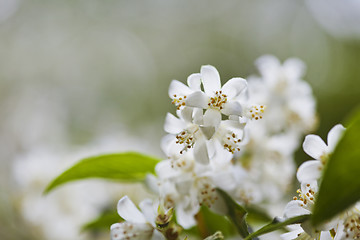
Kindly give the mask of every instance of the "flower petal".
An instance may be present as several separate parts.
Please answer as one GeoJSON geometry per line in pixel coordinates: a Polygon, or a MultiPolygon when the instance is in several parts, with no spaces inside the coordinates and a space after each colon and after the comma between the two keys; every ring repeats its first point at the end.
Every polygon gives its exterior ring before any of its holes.
{"type": "Polygon", "coordinates": [[[196,107],[206,109],[208,106],[209,98],[207,95],[200,91],[198,91],[193,93],[188,96],[185,102],[186,105],[190,107],[196,107]]]}
{"type": "Polygon", "coordinates": [[[175,169],[171,167],[171,161],[169,160],[162,160],[164,161],[160,161],[155,167],[155,171],[158,176],[162,179],[166,179],[177,176],[180,174],[181,174],[181,172],[174,170],[175,169]]]}
{"type": "Polygon", "coordinates": [[[180,133],[180,132],[186,128],[186,126],[185,122],[180,119],[176,117],[172,114],[171,113],[167,113],[164,125],[164,129],[167,133],[176,134],[180,133]]]}
{"type": "Polygon", "coordinates": [[[163,234],[157,230],[155,229],[153,232],[153,234],[151,238],[151,240],[166,240],[163,234]]]}
{"type": "Polygon", "coordinates": [[[303,145],[303,149],[307,154],[315,159],[320,159],[321,156],[325,153],[327,153],[328,149],[327,145],[324,142],[319,136],[310,134],[312,135],[307,135],[304,141],[303,145]]]}
{"type": "Polygon", "coordinates": [[[223,85],[222,89],[221,89],[223,94],[227,95],[227,99],[231,99],[237,96],[247,88],[247,82],[245,79],[241,78],[232,78],[223,85]]]}
{"type": "Polygon", "coordinates": [[[199,163],[204,164],[208,164],[209,162],[209,157],[207,149],[207,146],[205,141],[201,139],[197,141],[194,147],[194,154],[195,160],[199,163]]]}
{"type": "Polygon", "coordinates": [[[321,175],[321,169],[322,165],[320,161],[316,160],[310,160],[312,161],[307,161],[301,164],[297,172],[297,178],[300,183],[308,183],[315,180],[319,179],[321,175]]]}
{"type": "Polygon", "coordinates": [[[199,73],[194,73],[196,74],[191,74],[187,79],[187,83],[190,88],[195,91],[201,91],[201,74],[199,73]]]}
{"type": "Polygon", "coordinates": [[[235,115],[239,116],[242,115],[242,108],[240,103],[236,101],[231,101],[226,103],[225,102],[223,109],[220,111],[225,115],[235,115]]]}
{"type": "Polygon", "coordinates": [[[193,91],[187,86],[181,82],[177,80],[172,80],[169,87],[168,93],[170,98],[173,99],[174,97],[174,95],[182,95],[182,96],[191,94],[193,91]]]}
{"type": "Polygon", "coordinates": [[[145,223],[147,222],[144,216],[135,205],[128,197],[129,196],[125,196],[119,200],[117,207],[118,214],[125,220],[134,223],[145,223]]]}
{"type": "Polygon", "coordinates": [[[194,114],[193,108],[189,107],[186,107],[186,106],[181,110],[177,111],[178,116],[182,116],[180,117],[186,122],[191,123],[193,119],[193,112],[194,114]]]}
{"type": "Polygon", "coordinates": [[[343,134],[345,130],[345,129],[341,124],[337,124],[330,130],[328,134],[327,141],[330,153],[331,152],[335,149],[335,148],[338,142],[343,134]]]}
{"type": "Polygon", "coordinates": [[[220,78],[219,74],[216,68],[210,65],[206,65],[201,67],[201,76],[205,93],[210,96],[212,96],[215,92],[220,90],[221,89],[221,85],[220,78]]]}
{"type": "Polygon", "coordinates": [[[203,122],[204,126],[212,126],[216,128],[218,127],[221,121],[221,113],[219,111],[212,109],[207,109],[203,117],[203,122]]]}
{"type": "Polygon", "coordinates": [[[203,134],[207,140],[210,140],[214,134],[215,132],[215,127],[213,126],[200,126],[200,129],[203,134]]]}
{"type": "Polygon", "coordinates": [[[311,214],[312,213],[308,210],[300,206],[303,203],[299,200],[291,200],[286,206],[284,211],[284,215],[286,218],[290,218],[293,217],[307,214],[311,214]]]}
{"type": "Polygon", "coordinates": [[[154,205],[153,204],[152,200],[148,199],[144,199],[146,200],[141,201],[139,205],[140,209],[144,216],[147,221],[148,222],[155,227],[155,220],[157,216],[155,213],[154,205]]]}

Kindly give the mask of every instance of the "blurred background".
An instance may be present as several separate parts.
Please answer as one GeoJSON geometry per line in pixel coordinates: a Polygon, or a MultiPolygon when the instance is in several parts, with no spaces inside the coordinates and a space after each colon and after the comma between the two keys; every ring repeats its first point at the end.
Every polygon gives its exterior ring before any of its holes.
{"type": "MultiPolygon", "coordinates": [[[[233,0],[225,1],[205,0],[191,1],[157,0],[149,1],[111,0],[48,1],[40,0],[0,0],[0,239],[57,239],[61,240],[90,239],[88,235],[78,233],[79,227],[95,218],[101,209],[109,207],[115,210],[117,200],[123,194],[129,194],[136,201],[148,193],[144,190],[141,194],[136,194],[132,186],[125,185],[121,187],[100,181],[86,181],[62,187],[45,197],[40,194],[49,181],[79,159],[94,154],[132,150],[163,157],[158,143],[164,134],[162,126],[167,111],[175,112],[166,93],[171,79],[186,81],[187,76],[200,70],[201,65],[212,64],[219,70],[223,82],[234,76],[246,77],[257,72],[253,62],[263,54],[272,54],[283,60],[290,57],[298,57],[308,65],[305,79],[311,84],[316,99],[319,118],[319,127],[316,133],[324,138],[331,127],[342,120],[360,101],[360,0],[305,0],[299,1],[277,0],[233,0]]],[[[301,149],[297,157],[300,162],[308,159],[301,149]]],[[[103,239],[110,238],[107,232],[103,239]]],[[[98,234],[94,239],[103,238],[98,234]]]]}

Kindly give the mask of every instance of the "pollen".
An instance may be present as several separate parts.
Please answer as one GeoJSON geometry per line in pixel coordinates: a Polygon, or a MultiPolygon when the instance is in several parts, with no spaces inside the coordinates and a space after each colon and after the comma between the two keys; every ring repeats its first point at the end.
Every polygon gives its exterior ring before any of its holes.
{"type": "Polygon", "coordinates": [[[240,151],[240,149],[238,145],[241,141],[241,139],[237,137],[238,136],[234,133],[230,131],[228,131],[223,138],[223,147],[231,153],[233,154],[237,151],[240,151]]]}
{"type": "Polygon", "coordinates": [[[265,111],[266,107],[263,105],[254,105],[249,108],[249,114],[248,114],[250,119],[253,119],[258,120],[263,118],[263,115],[265,111]]]}
{"type": "Polygon", "coordinates": [[[215,94],[215,96],[211,97],[208,103],[208,106],[211,108],[219,110],[222,110],[224,106],[223,106],[227,101],[227,95],[222,93],[222,91],[216,91],[215,94]]]}
{"type": "Polygon", "coordinates": [[[179,110],[186,105],[185,101],[187,97],[186,95],[181,96],[174,94],[172,100],[173,98],[172,103],[173,104],[176,106],[177,110],[179,110]]]}
{"type": "Polygon", "coordinates": [[[343,230],[346,234],[347,238],[352,239],[360,239],[360,214],[358,211],[352,210],[347,213],[347,216],[344,222],[344,230],[343,230]]]}
{"type": "Polygon", "coordinates": [[[184,145],[181,151],[180,152],[181,155],[189,149],[193,148],[193,147],[195,143],[195,135],[198,130],[198,128],[189,128],[184,130],[177,135],[176,136],[176,144],[184,145]]]}

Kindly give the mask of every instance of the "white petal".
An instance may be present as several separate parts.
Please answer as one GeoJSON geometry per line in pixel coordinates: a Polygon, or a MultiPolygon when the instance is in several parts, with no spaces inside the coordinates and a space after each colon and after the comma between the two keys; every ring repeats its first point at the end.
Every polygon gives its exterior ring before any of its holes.
{"type": "Polygon", "coordinates": [[[192,90],[197,91],[201,91],[201,74],[197,73],[193,74],[192,74],[188,77],[187,82],[188,85],[192,90]]]}
{"type": "Polygon", "coordinates": [[[220,78],[219,74],[216,68],[210,65],[206,65],[201,67],[201,74],[204,90],[207,95],[212,96],[215,92],[220,90],[221,89],[221,85],[220,78]]]}
{"type": "Polygon", "coordinates": [[[155,230],[154,229],[153,234],[151,238],[151,240],[166,240],[163,234],[157,230],[155,230]]]}
{"type": "Polygon", "coordinates": [[[300,165],[297,172],[297,178],[299,182],[304,183],[308,183],[312,181],[317,180],[320,178],[322,170],[321,172],[322,163],[318,160],[310,160],[312,161],[307,161],[300,165]]]}
{"type": "Polygon", "coordinates": [[[315,159],[320,159],[321,156],[325,153],[327,153],[328,148],[326,144],[324,142],[319,136],[310,134],[312,135],[307,135],[304,141],[303,146],[304,151],[310,156],[314,158],[315,159]]]}
{"type": "Polygon", "coordinates": [[[186,105],[190,107],[196,107],[206,109],[208,106],[209,101],[209,97],[207,95],[200,91],[198,91],[193,93],[188,96],[185,102],[186,105]]]}
{"type": "Polygon", "coordinates": [[[159,182],[156,176],[152,174],[147,174],[146,177],[145,181],[145,185],[153,192],[159,195],[160,194],[159,192],[159,188],[158,184],[159,182]]]}
{"type": "Polygon", "coordinates": [[[157,216],[155,213],[154,205],[153,204],[152,200],[148,199],[144,199],[146,200],[141,201],[139,205],[140,209],[148,223],[149,223],[155,227],[155,220],[157,216]]]}
{"type": "Polygon", "coordinates": [[[180,119],[176,117],[172,114],[171,113],[167,113],[165,120],[164,126],[164,130],[168,133],[174,134],[178,134],[179,133],[186,128],[186,123],[180,119]]]}
{"type": "Polygon", "coordinates": [[[193,114],[192,119],[193,117],[193,123],[198,125],[202,125],[203,123],[203,109],[202,109],[197,108],[193,109],[193,114]]]}
{"type": "Polygon", "coordinates": [[[233,190],[236,186],[236,180],[234,176],[228,171],[223,171],[219,172],[214,172],[211,177],[211,178],[216,186],[226,191],[228,191],[233,190]]]}
{"type": "Polygon", "coordinates": [[[199,163],[204,164],[208,164],[209,162],[209,157],[207,149],[206,142],[203,140],[199,140],[201,141],[197,141],[194,147],[194,154],[195,160],[199,163]]]}
{"type": "Polygon", "coordinates": [[[162,160],[164,161],[160,161],[155,167],[155,171],[157,174],[161,179],[165,179],[173,177],[178,176],[181,172],[176,171],[175,169],[171,167],[171,161],[169,160],[162,160]]]}
{"type": "Polygon", "coordinates": [[[308,210],[299,205],[303,203],[299,200],[291,200],[286,206],[284,210],[284,214],[286,218],[289,218],[306,214],[310,214],[311,212],[308,210]]]}
{"type": "Polygon", "coordinates": [[[129,196],[125,196],[119,200],[117,207],[118,214],[125,220],[134,223],[146,223],[146,220],[144,216],[138,209],[135,205],[128,197],[129,196]]]}
{"type": "Polygon", "coordinates": [[[185,207],[183,204],[183,200],[182,203],[181,201],[177,207],[176,212],[177,221],[183,228],[188,229],[196,225],[195,215],[199,210],[199,204],[195,205],[191,203],[188,203],[185,207]]]}
{"type": "Polygon", "coordinates": [[[231,101],[224,104],[224,108],[220,111],[224,114],[227,115],[235,115],[239,116],[242,115],[242,108],[240,103],[236,101],[231,101]]]}
{"type": "Polygon", "coordinates": [[[182,95],[182,96],[191,94],[193,91],[187,86],[181,82],[177,80],[172,80],[169,87],[168,93],[170,98],[174,98],[174,95],[182,95]]]}
{"type": "Polygon", "coordinates": [[[191,187],[193,183],[193,181],[191,180],[187,180],[185,181],[177,182],[176,185],[176,190],[177,190],[179,194],[184,195],[188,195],[191,187]]]}
{"type": "Polygon", "coordinates": [[[178,146],[179,151],[181,150],[181,146],[178,144],[176,144],[176,139],[174,135],[173,134],[169,134],[165,136],[161,139],[160,145],[162,150],[166,155],[166,156],[170,156],[172,153],[176,152],[177,148],[175,151],[174,147],[178,146]]]}
{"type": "Polygon", "coordinates": [[[112,224],[110,228],[111,232],[111,240],[122,240],[123,236],[123,226],[119,223],[114,223],[116,224],[112,224]]]}
{"type": "Polygon", "coordinates": [[[190,123],[191,123],[193,119],[192,120],[193,113],[193,111],[194,113],[193,108],[189,107],[187,107],[185,106],[182,110],[178,112],[178,116],[182,116],[181,117],[185,122],[190,123]]]}
{"type": "Polygon", "coordinates": [[[215,126],[213,127],[217,128],[221,121],[221,113],[219,111],[212,109],[207,109],[203,117],[203,122],[204,126],[215,126]]]}
{"type": "Polygon", "coordinates": [[[297,238],[298,236],[298,234],[304,233],[303,229],[300,227],[297,228],[297,229],[287,233],[281,234],[281,239],[286,240],[293,240],[297,238]]]}
{"type": "Polygon", "coordinates": [[[345,131],[345,129],[341,124],[337,124],[329,131],[327,141],[329,149],[329,151],[331,151],[332,152],[335,148],[338,142],[342,136],[345,131]]]}
{"type": "Polygon", "coordinates": [[[218,196],[218,199],[213,203],[215,204],[212,204],[210,208],[213,212],[218,214],[221,215],[227,215],[228,213],[228,208],[224,200],[221,196],[218,196]]]}
{"type": "Polygon", "coordinates": [[[227,99],[231,99],[237,96],[247,88],[247,82],[245,79],[241,78],[232,78],[223,85],[222,89],[221,89],[223,94],[227,95],[227,99]]]}
{"type": "Polygon", "coordinates": [[[210,140],[214,134],[215,132],[215,127],[213,126],[200,126],[200,129],[202,133],[208,141],[209,140],[210,140]]]}

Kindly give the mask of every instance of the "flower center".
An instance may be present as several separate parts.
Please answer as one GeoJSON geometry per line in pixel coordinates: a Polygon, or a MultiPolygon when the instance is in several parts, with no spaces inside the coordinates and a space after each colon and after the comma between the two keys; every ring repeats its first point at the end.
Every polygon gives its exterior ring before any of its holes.
{"type": "Polygon", "coordinates": [[[189,128],[184,130],[177,135],[176,138],[177,139],[176,143],[182,145],[184,145],[183,149],[180,152],[180,154],[183,154],[184,151],[186,151],[194,146],[195,142],[195,135],[198,130],[198,127],[192,127],[194,128],[189,128]]]}
{"type": "Polygon", "coordinates": [[[216,191],[216,189],[210,184],[205,180],[207,179],[201,179],[198,186],[199,191],[198,198],[200,205],[205,205],[210,208],[215,202],[218,198],[216,191]]]}
{"type": "Polygon", "coordinates": [[[222,95],[222,91],[216,91],[215,94],[215,96],[210,98],[208,105],[209,107],[214,109],[221,110],[223,109],[223,103],[224,105],[227,101],[227,95],[223,94],[222,95]]]}
{"type": "Polygon", "coordinates": [[[183,95],[185,96],[179,96],[175,94],[173,96],[172,104],[174,104],[177,108],[177,110],[180,110],[182,106],[183,108],[185,105],[185,101],[187,97],[188,96],[183,95]]]}
{"type": "Polygon", "coordinates": [[[263,118],[264,111],[266,107],[263,105],[254,105],[250,107],[249,112],[250,117],[249,115],[249,117],[252,119],[258,120],[263,118]]]}
{"type": "Polygon", "coordinates": [[[360,239],[360,217],[359,213],[353,212],[352,214],[347,217],[344,223],[344,231],[346,234],[346,238],[359,239],[360,239]]]}
{"type": "Polygon", "coordinates": [[[223,147],[231,153],[233,154],[237,151],[240,151],[240,147],[239,149],[238,145],[241,141],[241,139],[236,136],[236,134],[230,131],[228,131],[222,139],[223,139],[223,147]]]}
{"type": "Polygon", "coordinates": [[[309,207],[314,204],[315,194],[315,192],[313,188],[310,188],[310,184],[307,184],[307,191],[303,192],[302,191],[301,189],[298,189],[297,192],[299,196],[300,197],[294,197],[293,200],[299,200],[303,202],[304,203],[299,206],[303,207],[304,206],[309,207]]]}

